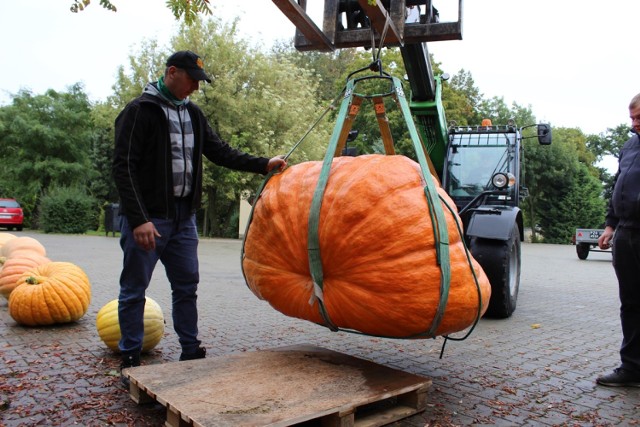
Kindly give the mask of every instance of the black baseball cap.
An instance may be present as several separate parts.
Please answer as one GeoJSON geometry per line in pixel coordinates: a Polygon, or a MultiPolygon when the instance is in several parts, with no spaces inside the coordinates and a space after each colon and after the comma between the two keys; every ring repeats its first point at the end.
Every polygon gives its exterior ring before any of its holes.
{"type": "Polygon", "coordinates": [[[200,81],[204,80],[211,84],[211,79],[204,71],[202,59],[194,52],[186,50],[187,51],[180,51],[176,52],[169,57],[166,63],[166,67],[173,66],[185,70],[192,79],[200,81]]]}

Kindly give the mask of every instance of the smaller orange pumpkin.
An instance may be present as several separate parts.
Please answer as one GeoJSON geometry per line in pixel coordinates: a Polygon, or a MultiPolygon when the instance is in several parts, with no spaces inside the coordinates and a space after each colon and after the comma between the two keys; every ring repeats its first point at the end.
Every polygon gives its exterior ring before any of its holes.
{"type": "Polygon", "coordinates": [[[49,262],[24,273],[20,278],[16,287],[12,292],[9,299],[9,314],[19,324],[31,326],[73,322],[81,318],[86,312],[89,306],[91,297],[91,286],[88,278],[84,271],[77,265],[67,262],[49,262]]]}
{"type": "Polygon", "coordinates": [[[11,293],[18,285],[18,281],[25,272],[46,263],[51,262],[49,258],[36,252],[27,250],[20,250],[11,253],[9,257],[5,259],[4,263],[0,271],[0,295],[8,299],[11,293]]]}

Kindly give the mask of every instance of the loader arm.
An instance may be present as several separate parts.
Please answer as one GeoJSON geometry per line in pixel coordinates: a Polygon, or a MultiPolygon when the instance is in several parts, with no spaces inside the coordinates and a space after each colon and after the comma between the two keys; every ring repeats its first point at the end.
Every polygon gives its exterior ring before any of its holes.
{"type": "Polygon", "coordinates": [[[442,103],[442,76],[434,77],[431,65],[426,43],[415,43],[400,47],[411,90],[410,107],[424,146],[440,178],[442,173],[448,140],[446,116],[442,103]]]}

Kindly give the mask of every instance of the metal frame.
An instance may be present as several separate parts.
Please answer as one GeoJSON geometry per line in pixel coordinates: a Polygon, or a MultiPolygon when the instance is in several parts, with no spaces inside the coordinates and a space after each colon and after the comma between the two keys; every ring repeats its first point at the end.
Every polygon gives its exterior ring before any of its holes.
{"type": "Polygon", "coordinates": [[[369,0],[357,0],[359,4],[371,22],[371,28],[340,29],[340,0],[324,0],[323,24],[322,29],[307,15],[307,0],[272,0],[296,27],[294,46],[301,51],[332,51],[336,49],[354,47],[371,47],[373,28],[376,46],[380,44],[381,34],[387,33],[383,41],[385,46],[401,46],[405,44],[462,39],[462,18],[463,0],[458,0],[458,20],[453,22],[405,23],[405,11],[407,6],[416,5],[430,5],[432,0],[378,0],[369,5],[369,0]],[[387,9],[383,3],[388,4],[387,9]]]}

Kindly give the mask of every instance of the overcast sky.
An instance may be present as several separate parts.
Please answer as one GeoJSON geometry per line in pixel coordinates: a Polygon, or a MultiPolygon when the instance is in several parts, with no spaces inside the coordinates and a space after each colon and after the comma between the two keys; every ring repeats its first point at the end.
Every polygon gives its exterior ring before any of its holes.
{"type": "MultiPolygon", "coordinates": [[[[599,133],[628,121],[628,102],[640,89],[640,61],[636,46],[640,41],[640,0],[611,0],[604,2],[593,0],[466,0],[464,4],[463,41],[431,42],[429,48],[446,73],[454,74],[462,68],[471,72],[477,86],[485,97],[499,96],[532,108],[539,121],[546,121],[555,126],[579,127],[586,133],[599,133]]],[[[111,0],[119,8],[116,13],[104,10],[96,0],[83,12],[74,15],[69,10],[72,0],[5,0],[0,7],[0,29],[2,61],[2,75],[0,81],[0,104],[6,104],[21,87],[39,94],[50,88],[61,91],[77,82],[82,82],[91,99],[100,100],[110,94],[118,66],[124,64],[143,39],[157,39],[163,47],[178,28],[164,0],[111,0]]],[[[295,28],[270,0],[211,0],[215,14],[227,21],[239,15],[242,36],[268,47],[273,40],[292,38],[295,28]]],[[[443,21],[455,19],[457,0],[434,0],[443,21]]],[[[323,0],[308,0],[311,10],[321,8],[323,0]]]]}

